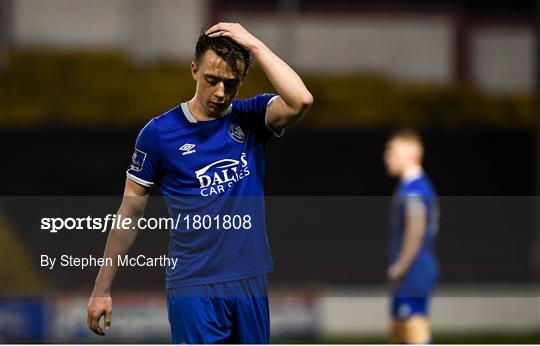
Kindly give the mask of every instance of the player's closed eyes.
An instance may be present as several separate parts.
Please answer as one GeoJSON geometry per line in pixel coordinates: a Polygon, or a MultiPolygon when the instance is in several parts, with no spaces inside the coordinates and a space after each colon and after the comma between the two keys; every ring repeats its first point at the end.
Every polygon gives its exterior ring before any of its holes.
{"type": "Polygon", "coordinates": [[[206,80],[210,85],[215,85],[217,84],[219,80],[216,78],[211,77],[207,77],[206,80]]]}
{"type": "MultiPolygon", "coordinates": [[[[224,84],[224,87],[227,89],[233,89],[238,87],[239,85],[239,80],[235,79],[226,79],[228,80],[223,80],[224,84]]],[[[211,77],[207,77],[206,79],[207,83],[208,83],[213,86],[217,85],[217,82],[218,84],[220,80],[219,78],[211,77]]]]}

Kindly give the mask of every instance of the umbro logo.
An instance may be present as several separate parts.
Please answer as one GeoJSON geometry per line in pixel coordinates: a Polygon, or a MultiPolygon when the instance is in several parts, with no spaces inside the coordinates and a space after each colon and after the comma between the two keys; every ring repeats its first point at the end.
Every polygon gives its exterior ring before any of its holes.
{"type": "Polygon", "coordinates": [[[196,152],[196,150],[194,149],[196,145],[194,144],[186,143],[180,147],[179,150],[184,152],[182,154],[182,155],[186,155],[191,154],[196,152]]]}

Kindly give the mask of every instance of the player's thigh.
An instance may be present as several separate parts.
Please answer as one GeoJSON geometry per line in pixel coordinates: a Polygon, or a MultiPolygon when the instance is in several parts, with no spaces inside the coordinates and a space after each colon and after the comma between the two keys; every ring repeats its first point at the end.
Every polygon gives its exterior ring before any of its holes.
{"type": "Polygon", "coordinates": [[[183,296],[178,294],[168,294],[167,300],[168,306],[168,315],[171,328],[172,342],[175,344],[203,344],[222,343],[231,337],[231,310],[224,298],[198,297],[183,296]]]}
{"type": "Polygon", "coordinates": [[[234,343],[243,344],[268,344],[270,341],[270,323],[268,302],[268,298],[256,297],[258,298],[238,298],[236,304],[236,310],[234,327],[234,343]]]}
{"type": "Polygon", "coordinates": [[[429,322],[427,316],[419,315],[415,315],[410,317],[405,320],[401,321],[401,336],[402,342],[409,344],[425,344],[431,342],[431,334],[429,322]]]}
{"type": "Polygon", "coordinates": [[[395,332],[396,342],[411,343],[423,343],[430,342],[431,338],[429,323],[428,319],[429,311],[429,296],[405,296],[397,294],[399,295],[392,297],[392,303],[391,312],[393,320],[395,324],[395,332]]]}
{"type": "Polygon", "coordinates": [[[237,282],[240,289],[236,291],[241,293],[235,297],[235,309],[233,330],[234,342],[240,344],[266,344],[270,342],[270,324],[269,307],[267,291],[267,283],[265,275],[237,282]]]}

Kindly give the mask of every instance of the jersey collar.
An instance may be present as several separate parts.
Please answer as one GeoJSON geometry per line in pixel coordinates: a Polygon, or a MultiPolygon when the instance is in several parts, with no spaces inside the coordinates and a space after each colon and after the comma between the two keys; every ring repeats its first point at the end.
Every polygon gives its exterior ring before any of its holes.
{"type": "MultiPolygon", "coordinates": [[[[181,102],[181,108],[183,113],[186,118],[187,121],[191,123],[197,123],[199,122],[193,115],[189,109],[187,102],[183,102],[182,104],[181,102]]],[[[222,118],[227,115],[232,111],[232,101],[227,110],[218,118],[222,118]]]]}
{"type": "Polygon", "coordinates": [[[405,171],[405,172],[401,179],[402,183],[409,183],[419,178],[423,175],[423,171],[421,167],[413,167],[405,171]]]}

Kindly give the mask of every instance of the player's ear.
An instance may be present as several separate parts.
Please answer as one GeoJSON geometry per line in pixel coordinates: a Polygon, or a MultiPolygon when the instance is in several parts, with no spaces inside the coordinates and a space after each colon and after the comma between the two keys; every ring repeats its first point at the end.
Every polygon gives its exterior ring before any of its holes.
{"type": "Polygon", "coordinates": [[[196,78],[197,73],[199,68],[197,63],[194,61],[192,61],[191,66],[191,70],[192,76],[194,80],[198,80],[196,78]]]}

